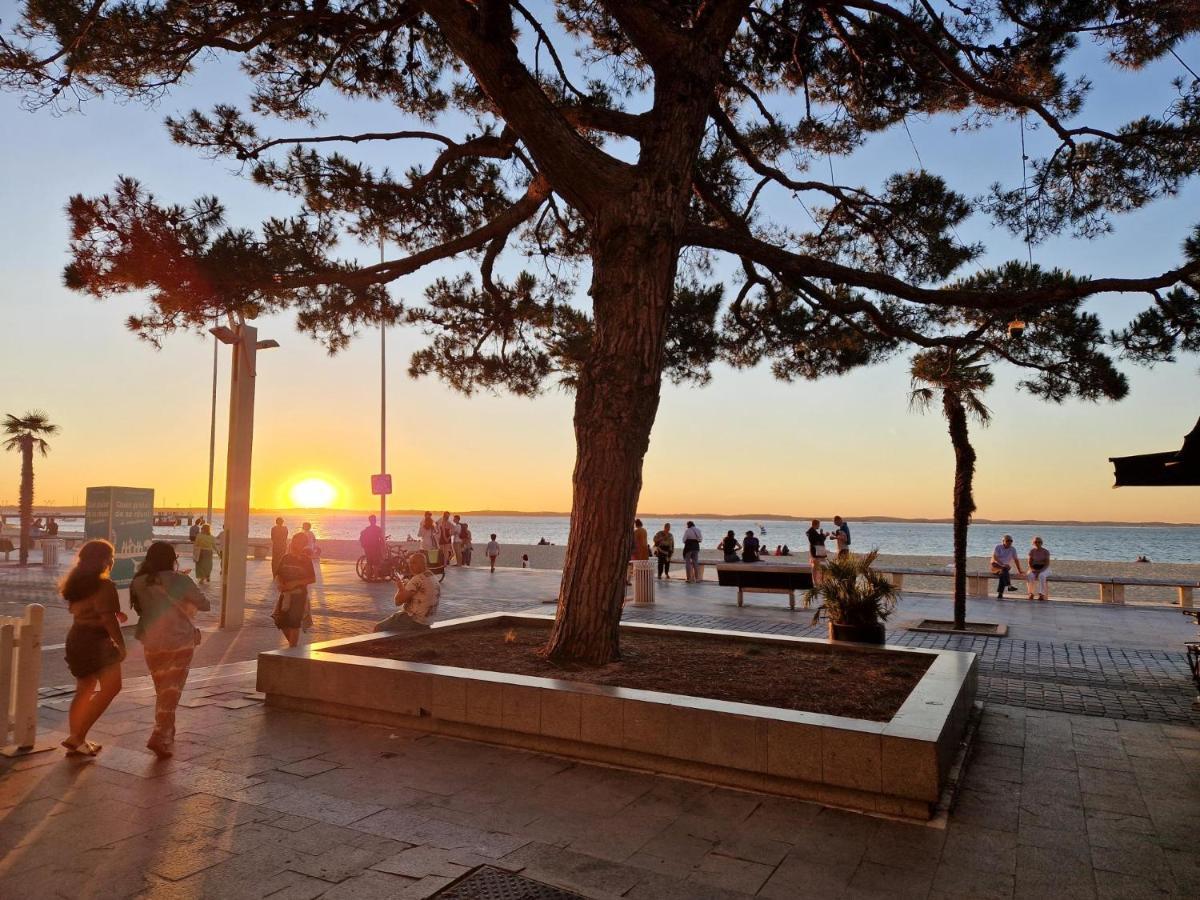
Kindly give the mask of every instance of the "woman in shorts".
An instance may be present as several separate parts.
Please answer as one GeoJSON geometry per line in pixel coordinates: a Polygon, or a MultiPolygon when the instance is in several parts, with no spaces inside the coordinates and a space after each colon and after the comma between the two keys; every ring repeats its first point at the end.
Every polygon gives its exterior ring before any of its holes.
{"type": "Polygon", "coordinates": [[[125,618],[120,609],[119,596],[110,576],[115,556],[113,544],[102,540],[89,540],[80,548],[75,565],[60,584],[60,594],[68,602],[73,621],[66,638],[65,653],[68,668],[76,680],[76,691],[69,710],[69,735],[62,743],[70,755],[97,755],[102,746],[86,739],[89,731],[119,693],[122,687],[121,664],[127,653],[119,623],[125,618]]]}

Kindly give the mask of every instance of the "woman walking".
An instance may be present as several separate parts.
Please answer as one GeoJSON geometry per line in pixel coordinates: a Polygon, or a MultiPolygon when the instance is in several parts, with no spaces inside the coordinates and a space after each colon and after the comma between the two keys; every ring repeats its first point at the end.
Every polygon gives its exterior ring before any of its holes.
{"type": "Polygon", "coordinates": [[[206,584],[210,582],[213,564],[213,559],[216,548],[216,541],[208,524],[203,524],[193,546],[196,578],[199,584],[206,584]]]}
{"type": "Polygon", "coordinates": [[[66,639],[65,654],[69,670],[76,680],[76,691],[69,710],[69,735],[62,743],[70,755],[97,755],[102,746],[86,739],[90,729],[109,706],[121,689],[121,664],[127,653],[120,627],[121,612],[118,593],[109,576],[114,562],[114,545],[102,540],[90,540],[80,548],[75,565],[60,584],[60,594],[68,602],[73,621],[66,639]]]}
{"type": "Polygon", "coordinates": [[[156,691],[155,724],[146,746],[161,758],[171,757],[174,740],[176,709],[187,678],[195,647],[199,640],[199,632],[193,623],[197,611],[211,609],[207,597],[187,574],[176,571],[177,556],[172,544],[160,541],[150,545],[130,587],[131,606],[139,615],[135,636],[143,643],[145,660],[156,691]]]}
{"type": "Polygon", "coordinates": [[[273,620],[286,639],[290,648],[298,645],[300,631],[308,614],[308,585],[316,582],[313,560],[307,554],[307,539],[302,532],[297,532],[292,538],[289,552],[280,560],[279,569],[275,579],[281,591],[272,615],[273,620]]]}

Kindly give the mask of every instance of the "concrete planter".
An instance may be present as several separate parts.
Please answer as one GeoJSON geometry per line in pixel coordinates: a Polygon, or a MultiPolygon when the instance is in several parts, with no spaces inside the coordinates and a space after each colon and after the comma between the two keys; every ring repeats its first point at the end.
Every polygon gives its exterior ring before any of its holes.
{"type": "MultiPolygon", "coordinates": [[[[476,740],[806,799],[842,807],[919,819],[930,817],[963,735],[976,690],[977,664],[974,653],[833,644],[840,653],[887,652],[933,655],[934,661],[890,722],[878,722],[656,692],[327,652],[380,639],[383,635],[371,634],[259,654],[258,685],[271,705],[476,740]]],[[[830,642],[794,637],[623,623],[623,631],[685,632],[701,639],[777,644],[830,642]]],[[[437,623],[437,630],[551,621],[552,616],[491,614],[437,623]]]]}

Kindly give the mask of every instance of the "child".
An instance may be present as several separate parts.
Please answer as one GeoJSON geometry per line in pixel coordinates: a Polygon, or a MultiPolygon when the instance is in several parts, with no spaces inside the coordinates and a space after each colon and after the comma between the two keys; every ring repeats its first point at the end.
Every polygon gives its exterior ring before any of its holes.
{"type": "Polygon", "coordinates": [[[529,568],[529,559],[528,554],[522,554],[522,569],[529,568]]]}
{"type": "Polygon", "coordinates": [[[493,532],[490,536],[490,540],[486,547],[486,553],[489,559],[491,573],[495,573],[496,561],[500,551],[500,545],[496,542],[497,535],[493,532]]]}

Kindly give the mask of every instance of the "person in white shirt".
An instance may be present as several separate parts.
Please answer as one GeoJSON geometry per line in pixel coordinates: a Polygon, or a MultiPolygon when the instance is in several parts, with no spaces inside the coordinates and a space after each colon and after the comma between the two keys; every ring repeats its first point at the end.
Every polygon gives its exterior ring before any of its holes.
{"type": "Polygon", "coordinates": [[[997,599],[1004,599],[1005,591],[1010,590],[1015,591],[1016,589],[1011,582],[1011,570],[1014,566],[1019,574],[1024,574],[1021,565],[1019,556],[1013,545],[1013,538],[1009,535],[1004,535],[1001,543],[994,548],[990,563],[991,571],[998,576],[998,588],[997,599]]]}
{"type": "Polygon", "coordinates": [[[702,538],[701,530],[692,521],[688,521],[687,526],[683,534],[683,556],[685,564],[686,582],[691,583],[700,582],[698,559],[702,538]]]}
{"type": "Polygon", "coordinates": [[[440,599],[440,584],[428,569],[427,559],[423,553],[412,553],[408,559],[410,577],[398,583],[394,602],[400,608],[386,619],[376,624],[372,630],[379,632],[396,632],[403,633],[422,632],[429,629],[430,623],[438,608],[440,599]]]}
{"type": "Polygon", "coordinates": [[[496,560],[500,552],[500,545],[496,542],[497,534],[493,533],[490,536],[490,540],[486,547],[486,554],[490,563],[490,572],[495,573],[496,560]]]}
{"type": "Polygon", "coordinates": [[[427,511],[424,516],[418,527],[418,537],[422,551],[436,551],[438,548],[438,529],[437,525],[434,521],[431,512],[427,511]]]}

